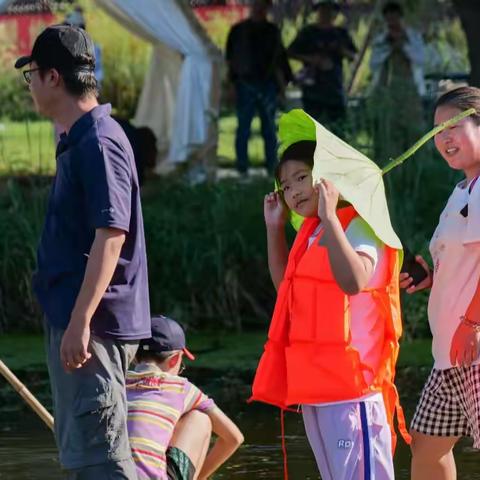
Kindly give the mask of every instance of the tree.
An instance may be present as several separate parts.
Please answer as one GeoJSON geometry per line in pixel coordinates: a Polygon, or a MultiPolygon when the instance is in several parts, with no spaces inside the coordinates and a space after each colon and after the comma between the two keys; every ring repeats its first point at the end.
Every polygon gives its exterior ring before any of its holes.
{"type": "Polygon", "coordinates": [[[471,65],[470,84],[477,87],[480,87],[480,11],[480,5],[478,0],[452,0],[459,16],[467,39],[469,60],[471,65]]]}

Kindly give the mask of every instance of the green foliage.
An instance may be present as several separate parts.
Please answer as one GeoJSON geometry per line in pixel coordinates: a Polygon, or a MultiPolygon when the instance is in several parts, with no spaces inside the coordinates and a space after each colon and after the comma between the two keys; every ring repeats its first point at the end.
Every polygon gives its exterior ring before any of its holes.
{"type": "Polygon", "coordinates": [[[149,275],[152,283],[151,290],[152,312],[166,312],[186,323],[193,323],[201,326],[218,324],[224,327],[239,329],[248,324],[266,324],[273,301],[273,291],[266,266],[264,231],[261,207],[264,193],[271,187],[267,180],[244,185],[234,181],[226,181],[211,185],[205,184],[191,187],[183,183],[165,180],[150,187],[151,193],[146,192],[143,204],[149,260],[149,275]]]}
{"type": "MultiPolygon", "coordinates": [[[[192,187],[179,181],[159,180],[148,185],[144,193],[143,204],[149,266],[150,292],[152,312],[164,312],[197,329],[213,328],[237,330],[247,327],[266,328],[274,300],[274,291],[268,275],[264,229],[261,208],[263,194],[271,188],[270,181],[262,180],[245,185],[230,181],[192,187]]],[[[43,220],[48,184],[37,179],[34,183],[9,180],[0,199],[0,230],[5,233],[0,237],[0,328],[9,331],[39,329],[41,317],[31,291],[30,280],[35,264],[35,252],[43,220]]],[[[430,182],[423,185],[422,191],[409,191],[409,197],[404,197],[403,202],[394,203],[393,217],[401,236],[413,251],[419,251],[427,257],[426,246],[445,198],[438,182],[430,182]],[[411,220],[404,223],[405,213],[420,205],[421,198],[427,202],[414,216],[408,215],[411,220]]],[[[410,338],[423,337],[429,333],[426,318],[426,294],[416,294],[404,298],[404,317],[406,321],[406,335],[410,338]]],[[[451,185],[442,186],[447,191],[451,185]]]]}
{"type": "MultiPolygon", "coordinates": [[[[151,54],[151,47],[149,43],[132,34],[90,0],[85,0],[81,3],[85,10],[86,26],[88,31],[96,43],[101,47],[104,78],[101,88],[101,101],[112,103],[115,113],[124,118],[131,119],[134,115],[145,76],[149,65],[151,54]]],[[[7,48],[11,46],[12,33],[1,30],[0,38],[0,119],[5,118],[15,121],[22,121],[26,119],[38,119],[26,85],[21,74],[13,68],[14,56],[7,48]]]]}
{"type": "Polygon", "coordinates": [[[14,34],[13,30],[0,22],[0,122],[4,119],[21,120],[37,118],[32,101],[29,94],[27,86],[21,73],[14,68],[15,55],[11,48],[11,40],[14,34]]]}
{"type": "MultiPolygon", "coordinates": [[[[150,288],[152,311],[170,314],[186,324],[204,328],[209,325],[238,330],[247,325],[267,325],[274,297],[265,258],[265,239],[261,208],[264,192],[270,188],[270,182],[262,181],[240,186],[237,182],[224,182],[212,185],[205,184],[192,187],[182,182],[165,179],[151,184],[145,193],[143,205],[149,265],[150,288]]],[[[35,264],[35,252],[42,225],[48,185],[44,182],[9,180],[0,198],[0,231],[4,232],[0,238],[0,328],[11,330],[26,330],[40,326],[40,316],[31,292],[30,281],[35,264]]]]}
{"type": "Polygon", "coordinates": [[[0,176],[9,176],[21,174],[30,174],[41,175],[53,173],[55,164],[54,151],[54,140],[53,125],[48,121],[37,121],[31,122],[27,120],[22,122],[0,121],[0,176]]]}
{"type": "Polygon", "coordinates": [[[430,24],[426,32],[427,52],[426,73],[467,72],[470,70],[466,37],[461,25],[460,21],[457,17],[456,19],[444,20],[430,24]]]}
{"type": "MultiPolygon", "coordinates": [[[[235,134],[237,126],[237,118],[232,114],[228,114],[221,117],[219,123],[219,142],[217,151],[218,161],[220,165],[227,165],[232,166],[235,158],[235,134]]],[[[248,148],[249,157],[253,165],[254,164],[262,163],[264,156],[264,147],[263,140],[260,134],[260,122],[258,118],[255,118],[252,123],[252,130],[248,148]]]]}
{"type": "Polygon", "coordinates": [[[7,118],[11,120],[15,120],[20,121],[28,119],[37,119],[38,117],[34,109],[32,101],[29,94],[27,85],[25,83],[21,74],[8,64],[4,65],[0,64],[0,120],[7,118]]]}
{"type": "Polygon", "coordinates": [[[0,238],[0,330],[8,328],[27,331],[38,328],[40,324],[41,316],[32,292],[31,283],[31,277],[35,267],[36,255],[36,247],[44,218],[45,205],[47,192],[47,182],[32,177],[17,181],[11,179],[7,181],[0,193],[0,230],[2,234],[0,238]]]}
{"type": "MultiPolygon", "coordinates": [[[[111,103],[119,116],[127,118],[133,117],[151,57],[151,47],[149,43],[131,33],[106,13],[91,0],[80,1],[85,11],[87,29],[95,41],[101,48],[105,79],[102,84],[101,97],[102,101],[111,103]]],[[[423,29],[430,44],[429,59],[435,59],[435,65],[427,65],[428,71],[468,71],[468,64],[466,40],[459,20],[441,17],[418,26],[418,18],[428,19],[432,8],[432,0],[419,2],[412,1],[407,10],[407,21],[423,29]]],[[[8,118],[12,120],[20,120],[37,118],[27,89],[20,74],[12,69],[13,57],[0,45],[0,118],[8,118]]],[[[351,12],[347,10],[347,17],[340,16],[338,21],[348,28],[358,48],[362,45],[367,34],[369,18],[363,14],[359,16],[353,8],[351,12]]],[[[217,15],[205,25],[211,38],[219,48],[224,49],[229,29],[237,19],[227,15],[217,15]]],[[[289,45],[305,22],[312,22],[316,19],[314,13],[305,18],[302,12],[294,18],[284,18],[282,24],[282,35],[285,46],[289,45]]],[[[370,71],[368,66],[370,51],[368,48],[356,82],[356,92],[365,92],[369,84],[370,71]]],[[[346,82],[351,76],[353,63],[345,61],[344,65],[346,82]]],[[[294,70],[300,69],[300,62],[290,61],[294,70]]],[[[2,32],[0,39],[8,38],[6,33],[2,32]]]]}
{"type": "MultiPolygon", "coordinates": [[[[191,187],[178,179],[148,180],[143,193],[143,204],[148,252],[152,311],[167,313],[197,328],[213,326],[237,330],[246,326],[266,326],[274,299],[274,293],[268,274],[261,205],[264,194],[273,187],[269,180],[260,180],[247,184],[228,181],[191,187]]],[[[24,179],[10,180],[0,192],[0,231],[5,232],[0,238],[0,327],[10,330],[31,328],[34,323],[38,328],[40,316],[31,294],[30,281],[46,198],[47,184],[34,177],[32,181],[24,179]]],[[[449,169],[430,143],[403,165],[386,175],[387,191],[393,224],[400,237],[413,252],[420,252],[428,259],[428,242],[453,185],[458,179],[458,174],[449,169]]],[[[32,159],[32,163],[23,169],[32,172],[53,172],[51,134],[48,122],[37,122],[30,124],[5,124],[8,135],[0,136],[0,171],[7,173],[22,171],[15,166],[8,170],[7,166],[15,147],[25,149],[16,151],[14,158],[32,159]]],[[[376,136],[364,106],[349,111],[348,121],[344,126],[347,141],[383,165],[388,161],[387,152],[395,155],[390,139],[376,136]],[[376,158],[374,151],[384,152],[376,158]]],[[[429,335],[426,317],[427,293],[404,297],[404,312],[406,336],[413,338],[429,335]]],[[[220,119],[220,150],[224,152],[224,162],[232,162],[234,156],[232,146],[235,122],[232,116],[220,119]]],[[[262,160],[261,142],[256,138],[251,147],[257,162],[262,160]]]]}

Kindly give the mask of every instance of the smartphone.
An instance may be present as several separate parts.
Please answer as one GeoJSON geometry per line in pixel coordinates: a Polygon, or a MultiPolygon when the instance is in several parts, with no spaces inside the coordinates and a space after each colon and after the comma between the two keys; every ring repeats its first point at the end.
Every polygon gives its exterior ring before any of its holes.
{"type": "Polygon", "coordinates": [[[415,286],[428,277],[429,273],[424,269],[422,265],[417,262],[414,255],[406,248],[404,248],[404,259],[401,271],[401,273],[408,273],[411,278],[413,279],[412,286],[415,286]]]}

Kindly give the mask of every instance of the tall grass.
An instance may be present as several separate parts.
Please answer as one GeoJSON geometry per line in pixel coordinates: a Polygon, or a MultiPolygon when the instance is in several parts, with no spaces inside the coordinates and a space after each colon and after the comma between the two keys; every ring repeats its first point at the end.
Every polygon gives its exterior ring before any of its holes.
{"type": "Polygon", "coordinates": [[[51,123],[47,121],[33,121],[25,120],[22,122],[0,121],[0,176],[29,175],[45,175],[54,173],[55,163],[55,153],[53,127],[51,123]]]}
{"type": "MultiPolygon", "coordinates": [[[[271,187],[269,180],[260,180],[244,185],[233,181],[191,186],[178,179],[158,179],[147,182],[143,194],[143,205],[147,240],[152,311],[168,313],[199,328],[215,326],[237,330],[251,325],[265,329],[274,299],[274,293],[268,274],[262,215],[262,198],[271,187]]],[[[48,183],[34,176],[5,182],[0,189],[0,306],[0,329],[27,329],[39,324],[39,312],[31,295],[30,279],[35,263],[35,251],[44,214],[48,183]]],[[[428,259],[428,243],[441,211],[458,175],[451,171],[431,144],[403,165],[386,176],[386,185],[392,221],[400,237],[413,252],[421,252],[428,259]]],[[[373,137],[369,116],[361,105],[352,113],[343,128],[348,141],[372,158],[376,149],[389,152],[388,140],[373,137]]],[[[405,297],[404,308],[407,335],[412,337],[425,336],[428,331],[425,294],[405,297]]],[[[35,123],[29,127],[31,143],[22,156],[27,156],[39,149],[34,144],[40,140],[32,134],[40,126],[35,123]]],[[[230,132],[233,128],[232,117],[221,119],[230,132]]],[[[30,171],[37,172],[34,161],[30,171]]],[[[379,164],[386,163],[386,159],[377,159],[379,164]]],[[[231,133],[226,142],[231,143],[231,133]]]]}
{"type": "Polygon", "coordinates": [[[268,319],[273,297],[273,291],[266,269],[264,231],[261,206],[264,192],[270,187],[269,182],[261,181],[246,185],[232,181],[209,185],[199,185],[193,188],[183,183],[162,183],[161,188],[144,198],[144,210],[149,260],[149,273],[152,283],[151,294],[153,310],[170,311],[187,322],[196,320],[199,325],[211,324],[238,329],[247,324],[261,324],[268,319]]]}
{"type": "Polygon", "coordinates": [[[31,277],[35,267],[36,259],[36,247],[43,222],[46,202],[47,182],[31,177],[20,180],[9,179],[0,189],[0,251],[0,330],[8,329],[29,331],[40,328],[41,315],[32,293],[31,284],[31,277]]]}
{"type": "MultiPolygon", "coordinates": [[[[200,328],[206,326],[238,330],[248,325],[266,326],[271,309],[274,295],[267,271],[262,210],[263,193],[271,186],[265,180],[246,185],[240,185],[232,181],[211,185],[206,184],[193,187],[180,181],[160,180],[149,186],[144,195],[143,205],[148,255],[152,311],[169,313],[183,322],[200,328]]],[[[35,253],[44,217],[44,208],[48,189],[45,183],[11,179],[6,184],[0,196],[0,231],[4,232],[0,237],[0,328],[7,330],[27,330],[40,325],[40,316],[31,292],[30,280],[35,264],[35,253]]]]}
{"type": "MultiPolygon", "coordinates": [[[[143,197],[143,206],[146,235],[152,311],[167,313],[197,329],[212,328],[235,330],[254,327],[265,329],[272,309],[275,295],[268,273],[262,206],[263,195],[271,188],[270,181],[263,179],[245,185],[230,181],[192,186],[182,182],[163,179],[147,184],[143,197]]],[[[40,325],[40,313],[31,294],[30,279],[35,263],[35,252],[44,216],[44,208],[48,189],[45,181],[8,180],[0,196],[0,329],[30,331],[40,325]]],[[[406,197],[390,199],[393,221],[400,236],[413,251],[424,253],[428,259],[427,244],[452,184],[446,182],[441,160],[432,158],[428,160],[431,171],[426,168],[422,171],[420,185],[406,197]],[[414,216],[409,216],[412,209],[416,212],[414,216]]],[[[405,297],[404,312],[407,337],[422,337],[429,334],[426,318],[426,294],[405,297]]]]}

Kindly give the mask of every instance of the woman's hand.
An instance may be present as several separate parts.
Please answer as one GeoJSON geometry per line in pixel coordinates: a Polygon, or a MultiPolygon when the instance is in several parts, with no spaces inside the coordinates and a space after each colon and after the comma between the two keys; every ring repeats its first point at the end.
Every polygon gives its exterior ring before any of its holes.
{"type": "Polygon", "coordinates": [[[336,208],[338,203],[339,197],[339,193],[334,184],[327,180],[322,178],[314,187],[318,194],[318,215],[322,222],[328,221],[336,216],[336,208]]]}
{"type": "Polygon", "coordinates": [[[453,336],[450,351],[450,359],[452,366],[469,366],[478,358],[480,343],[480,332],[476,332],[474,328],[462,322],[459,325],[453,336]]]}
{"type": "Polygon", "coordinates": [[[286,223],[287,219],[287,209],[281,197],[279,192],[271,192],[265,196],[264,201],[264,216],[267,227],[284,227],[286,223]]]}
{"type": "Polygon", "coordinates": [[[407,294],[411,294],[416,292],[427,288],[431,288],[433,283],[433,276],[431,271],[426,261],[420,255],[416,255],[415,259],[424,269],[428,273],[427,277],[416,285],[413,285],[413,278],[407,273],[400,273],[399,277],[400,281],[400,286],[402,289],[406,289],[407,294]]]}

